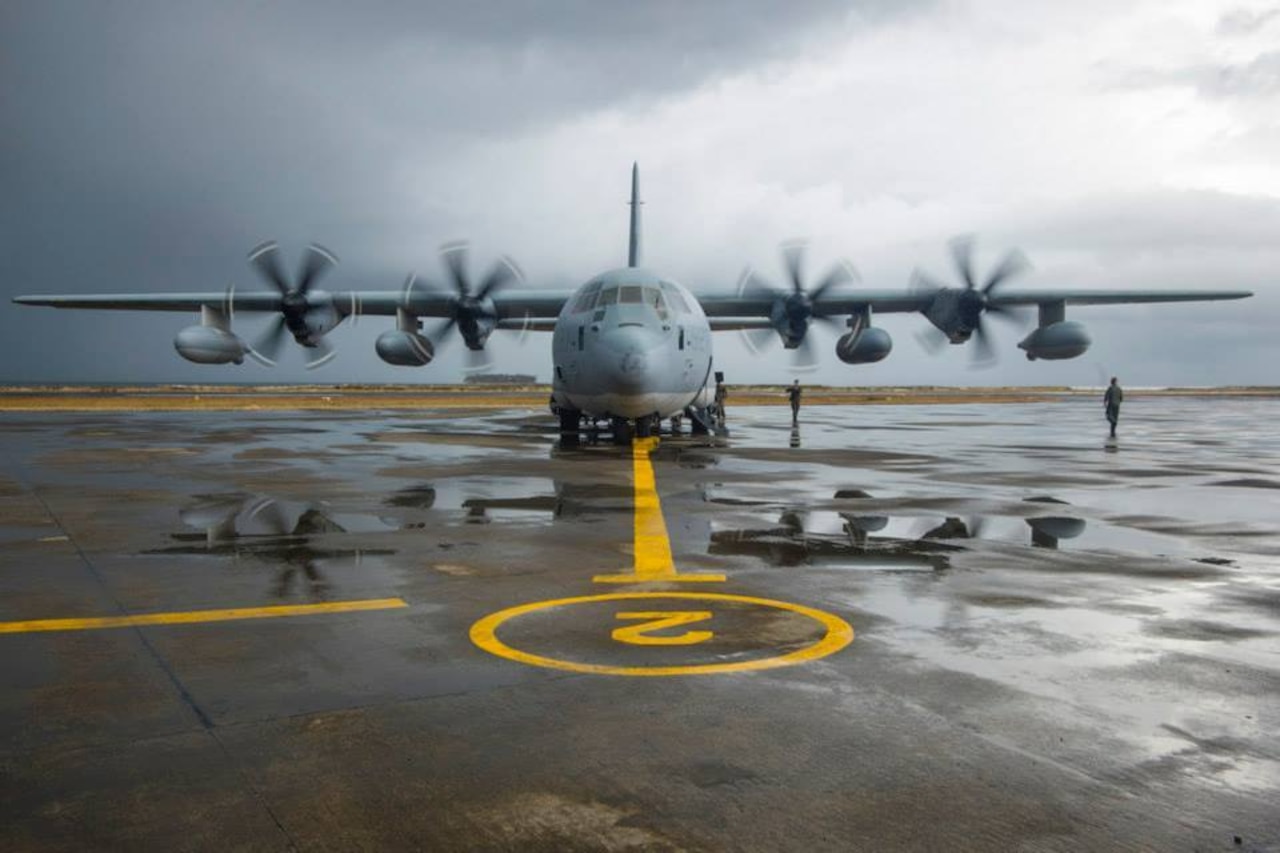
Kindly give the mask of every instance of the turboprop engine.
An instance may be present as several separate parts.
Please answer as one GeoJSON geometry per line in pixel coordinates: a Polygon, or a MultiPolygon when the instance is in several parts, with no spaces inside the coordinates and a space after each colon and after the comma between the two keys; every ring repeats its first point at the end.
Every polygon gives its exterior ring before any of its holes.
{"type": "Polygon", "coordinates": [[[841,361],[847,364],[875,363],[882,360],[888,356],[892,348],[892,338],[884,329],[869,327],[856,332],[849,332],[839,338],[836,345],[836,354],[841,361]]]}
{"type": "Polygon", "coordinates": [[[230,363],[241,364],[248,349],[245,343],[237,336],[229,330],[209,325],[196,325],[182,329],[175,338],[174,343],[175,348],[182,357],[192,362],[202,364],[225,364],[230,363]]]}
{"type": "Polygon", "coordinates": [[[1084,326],[1079,322],[1063,320],[1039,327],[1017,345],[1026,352],[1027,360],[1057,360],[1074,358],[1084,353],[1090,347],[1091,339],[1084,326]]]}
{"type": "Polygon", "coordinates": [[[376,352],[383,361],[396,366],[424,366],[432,361],[434,354],[434,348],[430,340],[417,332],[400,329],[394,329],[382,333],[377,339],[375,345],[376,352]]]}

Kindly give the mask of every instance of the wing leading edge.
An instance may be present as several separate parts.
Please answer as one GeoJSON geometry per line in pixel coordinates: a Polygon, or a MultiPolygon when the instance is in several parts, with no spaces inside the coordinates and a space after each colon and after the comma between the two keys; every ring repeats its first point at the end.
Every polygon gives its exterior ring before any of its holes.
{"type": "MultiPolygon", "coordinates": [[[[1102,305],[1235,300],[1252,297],[1251,291],[1177,290],[1067,290],[1002,291],[990,301],[1000,305],[1034,305],[1058,303],[1069,305],[1102,305]]],[[[819,316],[851,315],[870,307],[875,313],[909,313],[926,311],[941,289],[906,289],[902,290],[864,290],[824,295],[812,303],[813,314],[819,316]]],[[[727,294],[697,296],[708,318],[734,318],[769,317],[776,303],[775,299],[727,294]]],[[[714,328],[730,329],[741,327],[725,324],[713,324],[714,328]]]]}
{"type": "MultiPolygon", "coordinates": [[[[198,312],[205,306],[238,312],[273,312],[281,310],[281,294],[266,292],[232,292],[205,292],[164,294],[30,295],[14,297],[17,304],[72,309],[198,312]]],[[[416,289],[407,294],[399,291],[342,292],[326,293],[317,291],[307,296],[314,307],[331,305],[341,316],[372,315],[393,316],[401,309],[418,316],[451,317],[456,301],[452,295],[416,289]]],[[[499,318],[531,318],[554,319],[569,296],[568,292],[520,291],[495,294],[492,299],[499,318]]]]}

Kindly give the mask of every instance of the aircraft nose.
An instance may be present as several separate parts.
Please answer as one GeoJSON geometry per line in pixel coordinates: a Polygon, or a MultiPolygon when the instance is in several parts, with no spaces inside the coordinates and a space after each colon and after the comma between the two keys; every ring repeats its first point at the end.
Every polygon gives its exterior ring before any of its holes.
{"type": "Polygon", "coordinates": [[[609,331],[604,338],[607,351],[605,368],[609,371],[611,383],[624,393],[641,391],[647,387],[651,373],[657,368],[656,360],[652,355],[662,346],[662,337],[656,331],[637,326],[622,326],[609,331]]]}

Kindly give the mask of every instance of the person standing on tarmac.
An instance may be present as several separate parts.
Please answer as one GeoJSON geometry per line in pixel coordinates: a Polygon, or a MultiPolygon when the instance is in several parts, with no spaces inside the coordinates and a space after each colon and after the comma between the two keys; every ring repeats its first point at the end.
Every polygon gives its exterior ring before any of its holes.
{"type": "Polygon", "coordinates": [[[1106,418],[1110,424],[1110,437],[1116,437],[1116,430],[1118,422],[1121,404],[1123,400],[1123,393],[1116,377],[1112,377],[1109,385],[1104,396],[1104,406],[1106,418]]]}
{"type": "Polygon", "coordinates": [[[714,395],[714,404],[718,420],[722,425],[725,421],[725,403],[727,396],[727,391],[722,376],[718,374],[714,395]]]}
{"type": "Polygon", "coordinates": [[[800,408],[802,391],[798,379],[795,379],[792,386],[788,388],[787,393],[789,397],[793,420],[793,424],[798,423],[798,413],[800,408]]]}

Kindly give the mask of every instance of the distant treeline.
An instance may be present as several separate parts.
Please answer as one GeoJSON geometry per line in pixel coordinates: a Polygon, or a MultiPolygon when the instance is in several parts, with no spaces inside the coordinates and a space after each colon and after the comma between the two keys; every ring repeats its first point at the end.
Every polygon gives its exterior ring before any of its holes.
{"type": "Polygon", "coordinates": [[[536,383],[536,375],[487,373],[485,374],[472,374],[465,377],[464,384],[473,385],[530,385],[536,383]]]}

